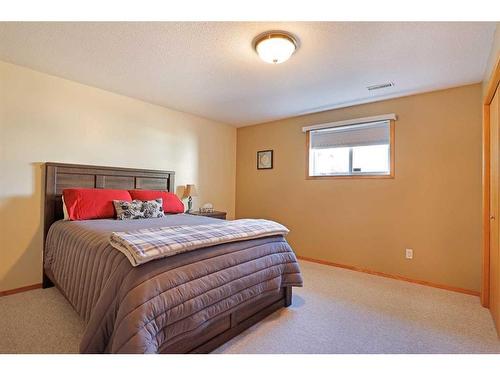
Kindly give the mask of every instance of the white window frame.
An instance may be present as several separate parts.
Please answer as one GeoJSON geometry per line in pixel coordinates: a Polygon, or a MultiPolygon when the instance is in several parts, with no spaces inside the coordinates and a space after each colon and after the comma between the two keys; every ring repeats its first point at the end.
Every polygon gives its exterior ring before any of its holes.
{"type": "Polygon", "coordinates": [[[306,179],[321,179],[354,178],[394,178],[395,174],[395,126],[396,114],[385,114],[387,115],[374,116],[342,121],[315,125],[304,127],[302,129],[306,134],[306,179]],[[389,149],[389,173],[365,172],[359,172],[353,171],[352,161],[353,153],[352,146],[349,151],[349,174],[310,175],[310,131],[313,130],[323,129],[351,125],[357,125],[374,122],[379,122],[381,121],[389,121],[389,130],[390,134],[389,149]]]}

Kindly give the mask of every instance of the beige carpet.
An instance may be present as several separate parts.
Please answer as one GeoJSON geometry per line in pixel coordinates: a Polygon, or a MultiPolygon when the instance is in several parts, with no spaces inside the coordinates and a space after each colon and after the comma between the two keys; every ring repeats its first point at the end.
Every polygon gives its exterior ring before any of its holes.
{"type": "MultiPolygon", "coordinates": [[[[295,288],[293,305],[274,314],[218,349],[215,353],[500,353],[500,342],[497,338],[489,312],[480,306],[479,298],[384,278],[302,261],[301,265],[305,281],[305,288],[295,288]]],[[[77,352],[79,340],[83,331],[83,324],[70,306],[55,288],[44,290],[37,290],[0,298],[0,353],[64,353],[77,352]]]]}

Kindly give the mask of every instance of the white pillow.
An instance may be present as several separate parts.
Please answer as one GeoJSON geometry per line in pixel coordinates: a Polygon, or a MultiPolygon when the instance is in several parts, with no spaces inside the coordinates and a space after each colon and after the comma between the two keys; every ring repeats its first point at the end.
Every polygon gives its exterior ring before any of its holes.
{"type": "Polygon", "coordinates": [[[63,215],[63,220],[70,220],[69,217],[68,211],[67,210],[66,205],[64,201],[64,196],[62,196],[63,215]]]}

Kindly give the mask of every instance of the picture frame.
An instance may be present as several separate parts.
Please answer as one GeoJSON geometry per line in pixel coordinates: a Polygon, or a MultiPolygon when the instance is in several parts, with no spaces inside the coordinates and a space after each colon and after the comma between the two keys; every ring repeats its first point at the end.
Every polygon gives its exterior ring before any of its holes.
{"type": "Polygon", "coordinates": [[[273,150],[264,150],[260,151],[257,151],[257,169],[260,170],[273,169],[273,150]]]}

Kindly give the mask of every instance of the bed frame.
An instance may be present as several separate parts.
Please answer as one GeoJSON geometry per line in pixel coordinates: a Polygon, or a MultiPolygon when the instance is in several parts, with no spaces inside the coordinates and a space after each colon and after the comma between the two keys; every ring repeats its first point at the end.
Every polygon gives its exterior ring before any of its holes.
{"type": "MultiPolygon", "coordinates": [[[[175,172],[169,171],[108,167],[54,163],[45,163],[44,224],[44,245],[49,228],[54,222],[63,218],[62,201],[62,191],[67,188],[139,189],[175,191],[175,172]]],[[[160,353],[208,353],[218,347],[278,309],[290,306],[292,299],[292,287],[284,287],[277,294],[263,295],[253,300],[251,304],[247,304],[217,316],[209,320],[199,329],[181,337],[175,342],[169,342],[167,346],[160,348],[160,353]]],[[[53,287],[54,283],[49,274],[43,268],[43,288],[53,287]]],[[[45,250],[43,256],[45,264],[45,250]]]]}

